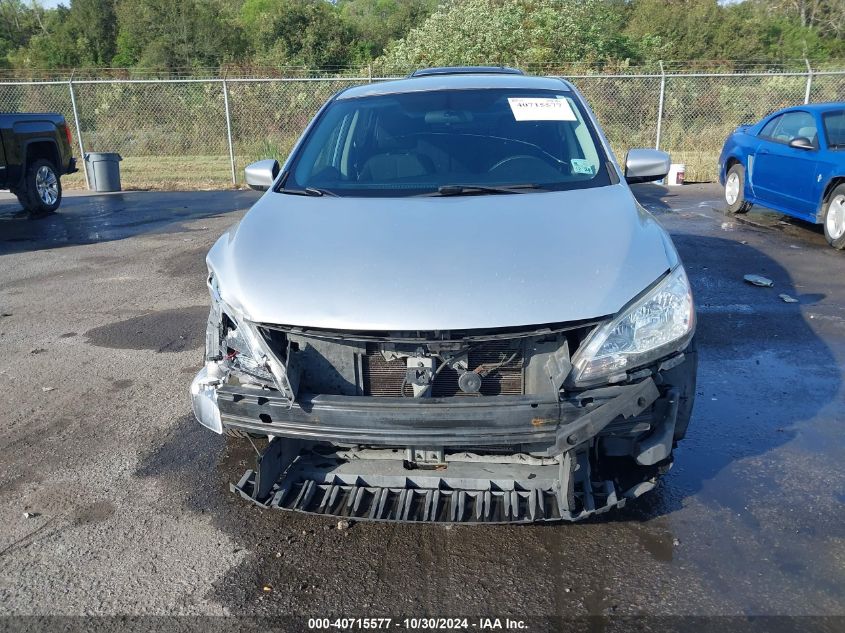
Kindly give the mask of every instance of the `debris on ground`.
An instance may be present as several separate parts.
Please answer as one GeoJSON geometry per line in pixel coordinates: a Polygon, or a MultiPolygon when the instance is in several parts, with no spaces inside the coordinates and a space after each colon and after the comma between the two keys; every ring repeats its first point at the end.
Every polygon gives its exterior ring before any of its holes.
{"type": "Polygon", "coordinates": [[[13,316],[12,313],[7,312],[3,311],[5,312],[0,312],[0,318],[8,317],[13,316]]]}
{"type": "Polygon", "coordinates": [[[45,386],[44,386],[41,388],[43,392],[49,392],[55,390],[55,387],[45,386]]]}
{"type": "Polygon", "coordinates": [[[771,287],[775,284],[773,281],[767,278],[760,275],[752,274],[747,274],[742,278],[747,282],[753,285],[763,287],[771,287]]]}
{"type": "Polygon", "coordinates": [[[33,512],[28,512],[28,511],[23,513],[23,517],[27,519],[36,518],[42,515],[39,514],[41,513],[33,512]]]}
{"type": "Polygon", "coordinates": [[[778,296],[786,303],[799,303],[798,299],[794,298],[787,294],[783,293],[778,296]]]}
{"type": "Polygon", "coordinates": [[[672,543],[674,547],[676,547],[680,545],[680,539],[676,538],[674,538],[672,543]]]}
{"type": "Polygon", "coordinates": [[[721,229],[727,231],[729,231],[734,230],[735,226],[736,225],[732,222],[723,222],[721,225],[721,229]]]}
{"type": "Polygon", "coordinates": [[[31,349],[29,353],[32,354],[39,354],[47,351],[43,348],[33,348],[35,349],[31,349]]]}
{"type": "Polygon", "coordinates": [[[271,593],[272,591],[272,587],[268,585],[264,585],[262,588],[263,592],[266,593],[271,593]]]}
{"type": "Polygon", "coordinates": [[[338,521],[337,525],[337,529],[340,530],[348,530],[350,526],[350,522],[347,520],[343,519],[338,521]]]}

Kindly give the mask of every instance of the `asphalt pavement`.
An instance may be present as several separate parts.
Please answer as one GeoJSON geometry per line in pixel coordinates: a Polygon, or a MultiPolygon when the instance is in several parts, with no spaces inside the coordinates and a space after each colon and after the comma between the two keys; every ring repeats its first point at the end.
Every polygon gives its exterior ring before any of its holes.
{"type": "MultiPolygon", "coordinates": [[[[258,196],[252,192],[134,192],[104,195],[69,195],[58,214],[31,220],[6,193],[0,201],[0,615],[116,615],[393,616],[593,617],[602,626],[625,615],[714,616],[845,616],[845,386],[845,254],[828,248],[819,228],[756,209],[743,218],[725,217],[718,186],[692,185],[670,189],[651,185],[636,187],[638,198],[670,231],[692,279],[699,311],[700,386],[688,436],[676,452],[676,465],[655,490],[621,510],[583,523],[534,526],[442,526],[357,523],[339,530],[335,520],[257,509],[229,492],[228,486],[252,465],[253,449],[247,442],[222,438],[197,425],[190,412],[188,384],[200,365],[207,308],[204,256],[211,244],[258,196]],[[774,288],[760,288],[742,282],[749,272],[773,279],[774,288]]],[[[839,627],[843,618],[820,626],[839,627]]]]}

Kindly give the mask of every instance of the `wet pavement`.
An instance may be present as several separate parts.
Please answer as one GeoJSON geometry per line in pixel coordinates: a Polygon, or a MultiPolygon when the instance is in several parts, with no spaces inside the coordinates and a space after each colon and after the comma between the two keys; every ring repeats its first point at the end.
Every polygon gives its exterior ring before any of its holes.
{"type": "MultiPolygon", "coordinates": [[[[756,210],[739,219],[722,215],[719,189],[711,184],[668,189],[652,185],[637,187],[637,196],[671,232],[694,286],[699,312],[699,389],[688,436],[676,451],[676,465],[655,491],[619,511],[583,523],[542,526],[437,526],[358,523],[339,531],[334,520],[256,509],[228,492],[228,486],[253,462],[250,444],[215,436],[192,421],[187,387],[201,360],[206,305],[204,253],[257,195],[250,192],[135,193],[69,197],[59,214],[37,219],[23,217],[10,197],[0,199],[0,474],[0,614],[223,614],[332,616],[596,616],[599,627],[623,615],[845,615],[845,386],[845,254],[827,247],[819,228],[756,210]],[[752,287],[741,279],[751,272],[774,280],[773,288],[752,287]],[[785,304],[781,292],[799,300],[785,304]]],[[[841,630],[841,619],[822,626],[841,630]]]]}

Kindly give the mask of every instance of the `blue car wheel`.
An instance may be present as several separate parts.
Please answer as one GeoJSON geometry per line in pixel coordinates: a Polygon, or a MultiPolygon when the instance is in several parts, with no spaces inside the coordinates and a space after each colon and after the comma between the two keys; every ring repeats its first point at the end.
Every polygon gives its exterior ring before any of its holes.
{"type": "Polygon", "coordinates": [[[725,197],[728,213],[733,214],[738,214],[745,213],[752,207],[751,203],[747,202],[744,195],[745,175],[744,167],[738,163],[729,168],[725,181],[725,197]]]}
{"type": "Polygon", "coordinates": [[[835,248],[840,250],[845,249],[845,184],[839,184],[830,195],[825,205],[822,220],[825,236],[829,244],[835,248]]]}

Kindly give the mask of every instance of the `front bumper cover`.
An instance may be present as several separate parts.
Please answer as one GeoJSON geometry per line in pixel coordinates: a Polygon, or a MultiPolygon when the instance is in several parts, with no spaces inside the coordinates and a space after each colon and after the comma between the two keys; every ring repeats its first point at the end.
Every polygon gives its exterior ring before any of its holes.
{"type": "Polygon", "coordinates": [[[231,490],[261,507],[367,520],[484,523],[576,520],[617,507],[655,487],[658,476],[670,468],[674,443],[685,431],[694,390],[696,361],[694,348],[677,357],[668,371],[660,371],[631,384],[603,387],[570,394],[560,400],[535,395],[470,398],[415,399],[301,395],[294,405],[274,391],[214,383],[214,376],[202,371],[195,381],[194,408],[200,421],[220,433],[224,427],[271,437],[258,459],[231,490]],[[609,475],[592,457],[600,441],[628,447],[621,451],[636,472],[635,477],[609,475]],[[405,452],[415,448],[441,455],[437,464],[409,463],[405,452]],[[362,452],[342,446],[371,447],[362,452]]]}

